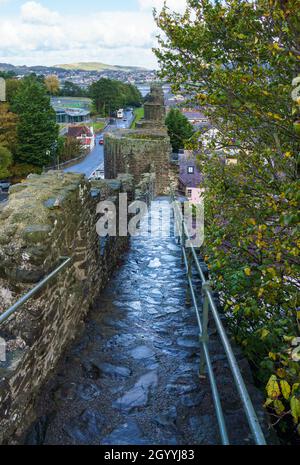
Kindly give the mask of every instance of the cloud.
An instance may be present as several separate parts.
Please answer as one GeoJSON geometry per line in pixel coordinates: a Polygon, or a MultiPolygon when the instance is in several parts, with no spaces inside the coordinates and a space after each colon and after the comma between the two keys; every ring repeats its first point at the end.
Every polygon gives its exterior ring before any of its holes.
{"type": "Polygon", "coordinates": [[[156,60],[151,50],[156,44],[157,29],[151,12],[144,8],[137,11],[111,11],[98,12],[86,10],[84,15],[67,14],[62,17],[58,12],[53,11],[34,1],[30,1],[23,4],[20,10],[20,14],[13,17],[0,17],[0,61],[10,62],[14,64],[53,64],[76,61],[100,61],[112,64],[135,65],[150,67],[156,67],[156,60]]]}
{"type": "MultiPolygon", "coordinates": [[[[164,4],[164,0],[138,0],[139,4],[139,7],[143,10],[151,10],[154,8],[161,10],[164,4]]],[[[167,7],[168,7],[172,10],[179,12],[181,12],[185,10],[186,6],[187,5],[186,0],[166,0],[167,7]]]]}
{"type": "Polygon", "coordinates": [[[54,25],[60,23],[60,15],[56,12],[52,11],[38,3],[33,1],[30,1],[22,5],[21,10],[21,19],[26,23],[33,24],[54,25]]]}

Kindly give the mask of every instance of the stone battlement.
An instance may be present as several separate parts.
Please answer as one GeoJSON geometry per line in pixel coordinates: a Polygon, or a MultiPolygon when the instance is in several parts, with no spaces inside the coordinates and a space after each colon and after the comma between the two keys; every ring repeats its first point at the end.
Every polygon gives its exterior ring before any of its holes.
{"type": "Polygon", "coordinates": [[[124,129],[106,133],[104,138],[105,144],[105,178],[109,179],[117,176],[119,172],[124,172],[132,174],[136,183],[140,182],[144,174],[152,170],[156,177],[155,194],[163,194],[168,191],[169,177],[169,164],[170,154],[172,150],[169,138],[165,124],[165,115],[164,96],[161,86],[156,85],[152,85],[150,94],[144,106],[145,114],[144,119],[137,123],[137,128],[129,130],[124,129]]]}

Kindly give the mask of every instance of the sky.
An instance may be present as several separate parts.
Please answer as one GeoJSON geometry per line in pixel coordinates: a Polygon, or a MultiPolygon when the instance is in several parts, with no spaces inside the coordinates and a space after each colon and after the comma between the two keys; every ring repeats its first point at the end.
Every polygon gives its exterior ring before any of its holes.
{"type": "MultiPolygon", "coordinates": [[[[0,62],[9,63],[16,65],[49,65],[78,62],[97,61],[108,64],[141,66],[151,69],[157,68],[156,59],[151,48],[156,45],[157,29],[153,19],[152,11],[154,7],[159,9],[163,6],[164,0],[43,0],[34,1],[13,0],[0,0],[0,62]]],[[[186,4],[186,0],[166,0],[169,7],[175,11],[182,12],[186,4]]]]}

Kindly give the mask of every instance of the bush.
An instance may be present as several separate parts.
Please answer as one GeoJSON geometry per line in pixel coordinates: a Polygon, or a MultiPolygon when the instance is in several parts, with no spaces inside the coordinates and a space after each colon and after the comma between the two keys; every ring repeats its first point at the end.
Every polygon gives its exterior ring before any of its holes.
{"type": "Polygon", "coordinates": [[[0,178],[5,178],[9,177],[11,173],[9,169],[12,163],[12,155],[10,151],[6,148],[4,146],[0,146],[0,178]]]}

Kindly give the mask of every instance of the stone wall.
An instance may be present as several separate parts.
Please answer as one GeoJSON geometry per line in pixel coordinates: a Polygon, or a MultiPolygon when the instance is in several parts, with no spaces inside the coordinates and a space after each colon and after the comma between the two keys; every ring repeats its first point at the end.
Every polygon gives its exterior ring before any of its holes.
{"type": "Polygon", "coordinates": [[[13,186],[8,204],[0,214],[0,313],[16,301],[36,283],[60,264],[60,256],[67,256],[73,258],[71,264],[43,289],[37,297],[29,301],[6,322],[0,326],[0,335],[7,343],[7,361],[0,363],[0,443],[13,443],[34,419],[34,403],[41,386],[51,373],[65,348],[83,325],[83,321],[95,298],[108,281],[122,253],[128,246],[128,237],[99,238],[96,231],[96,223],[99,216],[96,212],[97,203],[101,200],[108,199],[114,201],[118,209],[118,192],[127,192],[129,201],[133,199],[134,194],[131,176],[121,175],[118,180],[102,181],[95,181],[91,184],[81,175],[49,172],[40,176],[31,174],[25,183],[13,186]]]}
{"type": "Polygon", "coordinates": [[[136,184],[140,183],[143,179],[143,174],[151,172],[155,173],[155,195],[164,194],[168,193],[169,181],[170,155],[172,150],[169,138],[165,124],[165,116],[164,95],[161,87],[156,85],[152,85],[150,94],[144,106],[145,114],[144,119],[139,122],[136,129],[129,130],[124,129],[106,133],[104,139],[105,144],[104,148],[105,160],[105,179],[115,178],[120,173],[127,172],[133,175],[136,184]]]}
{"type": "Polygon", "coordinates": [[[168,186],[169,172],[169,154],[171,149],[169,138],[166,133],[158,130],[146,131],[148,130],[120,130],[120,131],[109,133],[105,135],[105,179],[115,178],[120,173],[127,172],[133,175],[136,185],[143,179],[143,174],[151,171],[155,172],[156,178],[155,194],[161,194],[166,192],[168,186]]]}

